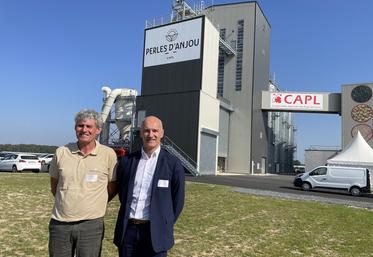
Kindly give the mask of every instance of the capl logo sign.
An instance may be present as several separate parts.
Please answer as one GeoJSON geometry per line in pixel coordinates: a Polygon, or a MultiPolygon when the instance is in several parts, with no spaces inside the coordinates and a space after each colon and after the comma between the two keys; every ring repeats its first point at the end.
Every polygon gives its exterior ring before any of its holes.
{"type": "Polygon", "coordinates": [[[271,93],[270,98],[271,96],[271,105],[270,103],[271,108],[301,110],[323,110],[323,94],[312,94],[290,93],[278,92],[276,93],[271,93]]]}
{"type": "Polygon", "coordinates": [[[185,61],[199,59],[201,52],[201,40],[202,18],[199,18],[152,29],[146,30],[145,38],[144,59],[144,67],[154,66],[185,61]]]}

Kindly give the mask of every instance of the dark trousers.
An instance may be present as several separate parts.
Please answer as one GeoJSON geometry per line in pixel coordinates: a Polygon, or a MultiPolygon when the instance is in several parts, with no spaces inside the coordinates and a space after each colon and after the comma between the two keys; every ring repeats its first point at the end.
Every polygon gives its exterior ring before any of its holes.
{"type": "Polygon", "coordinates": [[[141,224],[137,225],[129,223],[126,230],[124,238],[124,242],[122,246],[118,248],[119,257],[166,257],[168,252],[160,252],[158,253],[154,252],[151,241],[150,228],[150,224],[141,224]]]}
{"type": "Polygon", "coordinates": [[[102,217],[97,219],[73,222],[62,222],[52,219],[49,224],[49,253],[50,257],[73,257],[75,253],[75,257],[97,257],[101,256],[102,241],[104,234],[104,222],[102,217]]]}

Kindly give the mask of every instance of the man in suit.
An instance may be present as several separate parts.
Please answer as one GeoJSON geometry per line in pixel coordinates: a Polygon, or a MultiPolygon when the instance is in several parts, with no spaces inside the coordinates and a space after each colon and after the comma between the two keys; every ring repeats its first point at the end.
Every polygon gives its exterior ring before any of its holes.
{"type": "Polygon", "coordinates": [[[161,120],[154,116],[147,116],[143,122],[140,130],[140,134],[143,144],[142,150],[123,157],[118,166],[117,173],[118,193],[121,204],[115,229],[114,242],[118,248],[119,257],[163,257],[167,256],[167,251],[174,245],[173,227],[182,210],[184,204],[185,186],[184,170],[179,160],[161,148],[161,142],[164,132],[161,120]]]}

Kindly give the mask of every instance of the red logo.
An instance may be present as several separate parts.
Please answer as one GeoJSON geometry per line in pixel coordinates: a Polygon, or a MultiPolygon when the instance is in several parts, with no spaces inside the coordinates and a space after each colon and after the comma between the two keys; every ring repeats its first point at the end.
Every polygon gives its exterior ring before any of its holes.
{"type": "Polygon", "coordinates": [[[282,102],[282,94],[280,94],[276,93],[278,94],[273,94],[272,97],[272,103],[281,104],[282,102]]]}

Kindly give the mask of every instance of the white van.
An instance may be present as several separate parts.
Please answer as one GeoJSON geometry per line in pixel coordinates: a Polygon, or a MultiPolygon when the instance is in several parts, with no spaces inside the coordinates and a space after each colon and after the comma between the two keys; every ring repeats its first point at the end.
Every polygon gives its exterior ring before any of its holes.
{"type": "Polygon", "coordinates": [[[294,181],[294,186],[301,187],[303,190],[307,191],[313,188],[321,187],[324,188],[345,189],[349,192],[354,196],[359,196],[363,192],[370,192],[370,181],[369,170],[365,168],[352,167],[334,166],[319,166],[312,170],[312,171],[297,175],[294,181]]]}

